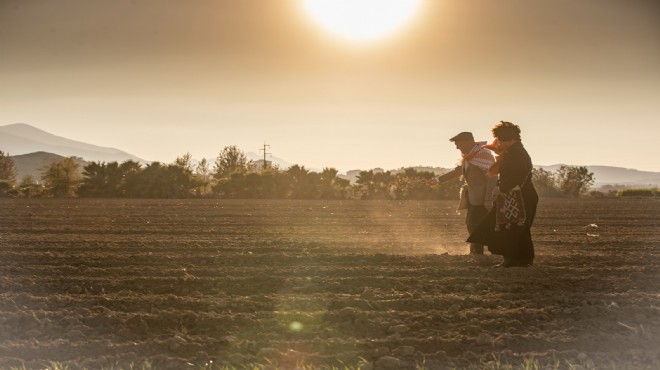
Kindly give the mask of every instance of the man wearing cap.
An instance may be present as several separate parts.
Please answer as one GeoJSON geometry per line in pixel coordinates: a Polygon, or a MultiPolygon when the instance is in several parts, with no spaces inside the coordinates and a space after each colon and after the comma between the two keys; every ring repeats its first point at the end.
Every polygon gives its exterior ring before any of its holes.
{"type": "MultiPolygon", "coordinates": [[[[492,197],[493,189],[497,183],[497,177],[488,176],[487,172],[494,163],[495,159],[491,151],[483,147],[487,142],[475,142],[472,132],[462,132],[450,139],[460,151],[462,156],[460,163],[455,169],[437,178],[438,182],[443,183],[458,177],[462,177],[464,184],[460,191],[461,198],[458,209],[467,209],[466,223],[468,232],[472,233],[492,207],[493,202],[492,197]]],[[[470,254],[482,255],[484,250],[484,244],[470,243],[470,254]]]]}

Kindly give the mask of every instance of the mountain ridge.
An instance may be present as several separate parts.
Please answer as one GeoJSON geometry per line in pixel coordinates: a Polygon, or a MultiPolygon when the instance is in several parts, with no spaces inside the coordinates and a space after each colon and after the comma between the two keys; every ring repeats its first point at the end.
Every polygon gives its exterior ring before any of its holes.
{"type": "Polygon", "coordinates": [[[40,152],[46,152],[68,157],[73,156],[83,158],[88,161],[121,161],[132,160],[144,163],[148,163],[148,161],[115,148],[103,147],[74,140],[55,135],[25,123],[16,123],[11,125],[0,126],[0,149],[12,155],[19,155],[40,152]]]}

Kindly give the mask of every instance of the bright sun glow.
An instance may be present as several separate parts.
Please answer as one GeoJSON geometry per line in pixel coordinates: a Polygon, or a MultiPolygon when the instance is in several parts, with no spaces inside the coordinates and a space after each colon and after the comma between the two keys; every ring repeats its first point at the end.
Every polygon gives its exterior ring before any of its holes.
{"type": "Polygon", "coordinates": [[[420,7],[422,0],[304,0],[305,10],[318,24],[332,33],[352,41],[370,41],[385,37],[395,32],[407,22],[416,12],[420,7]]]}

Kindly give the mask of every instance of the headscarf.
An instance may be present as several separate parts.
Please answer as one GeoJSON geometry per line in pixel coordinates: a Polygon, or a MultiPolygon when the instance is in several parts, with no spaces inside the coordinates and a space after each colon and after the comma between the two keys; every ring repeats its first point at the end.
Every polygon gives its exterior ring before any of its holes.
{"type": "Polygon", "coordinates": [[[461,165],[465,165],[467,163],[476,166],[484,171],[488,171],[495,163],[495,159],[492,153],[487,146],[487,142],[483,141],[484,142],[477,142],[470,152],[462,155],[461,165]]]}

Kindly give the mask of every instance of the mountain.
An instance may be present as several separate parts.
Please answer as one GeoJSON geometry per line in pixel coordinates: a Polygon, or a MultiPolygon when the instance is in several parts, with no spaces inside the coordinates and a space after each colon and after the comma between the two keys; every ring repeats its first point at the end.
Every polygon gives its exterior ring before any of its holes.
{"type": "MultiPolygon", "coordinates": [[[[39,181],[41,174],[43,168],[53,162],[65,159],[66,157],[51,153],[43,152],[35,152],[33,153],[11,156],[17,170],[16,179],[20,182],[25,176],[31,176],[34,181],[39,181]]],[[[74,161],[79,164],[79,171],[82,172],[82,168],[89,163],[79,158],[74,158],[74,161]]]]}
{"type": "Polygon", "coordinates": [[[46,152],[55,154],[66,157],[74,156],[83,158],[88,161],[113,162],[123,162],[129,160],[145,163],[149,162],[135,156],[117,149],[93,145],[57,136],[27,124],[19,123],[2,126],[0,126],[0,149],[13,156],[18,155],[37,152],[46,152]]]}

